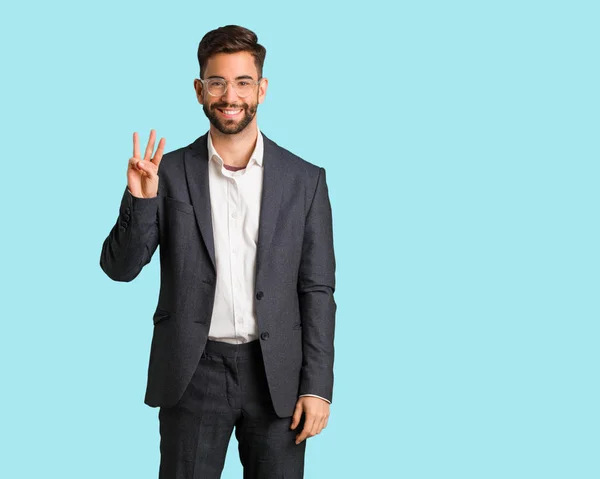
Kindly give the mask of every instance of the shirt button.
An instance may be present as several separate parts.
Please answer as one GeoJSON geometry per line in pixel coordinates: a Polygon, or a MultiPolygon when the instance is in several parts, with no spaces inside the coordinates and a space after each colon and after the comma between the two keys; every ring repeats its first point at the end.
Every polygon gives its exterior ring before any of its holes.
{"type": "Polygon", "coordinates": [[[237,215],[234,211],[231,215],[232,218],[237,218],[237,215]]]}

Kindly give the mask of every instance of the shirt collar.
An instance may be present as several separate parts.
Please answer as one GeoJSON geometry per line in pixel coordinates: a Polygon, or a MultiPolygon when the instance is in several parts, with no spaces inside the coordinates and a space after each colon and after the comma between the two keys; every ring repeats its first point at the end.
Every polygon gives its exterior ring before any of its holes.
{"type": "MultiPolygon", "coordinates": [[[[264,147],[264,143],[262,135],[260,131],[257,126],[257,139],[255,147],[251,155],[248,165],[249,165],[253,158],[259,166],[263,166],[264,147]]],[[[208,135],[208,155],[209,159],[217,161],[220,166],[222,166],[224,162],[214,147],[211,135],[209,130],[208,135]]]]}

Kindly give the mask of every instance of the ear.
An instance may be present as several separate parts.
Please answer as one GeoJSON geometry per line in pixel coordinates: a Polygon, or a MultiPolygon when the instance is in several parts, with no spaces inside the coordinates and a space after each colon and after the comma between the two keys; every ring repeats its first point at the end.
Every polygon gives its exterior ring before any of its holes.
{"type": "Polygon", "coordinates": [[[203,84],[198,79],[194,79],[194,91],[195,89],[197,99],[200,104],[203,104],[203,84]]]}
{"type": "Polygon", "coordinates": [[[266,78],[262,78],[259,85],[258,94],[258,104],[263,103],[264,99],[265,99],[266,93],[268,86],[268,79],[266,78]]]}

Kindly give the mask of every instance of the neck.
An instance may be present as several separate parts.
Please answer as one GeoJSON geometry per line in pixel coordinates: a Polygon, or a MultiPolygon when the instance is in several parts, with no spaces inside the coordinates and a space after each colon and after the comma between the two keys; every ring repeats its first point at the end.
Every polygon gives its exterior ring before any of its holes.
{"type": "Polygon", "coordinates": [[[238,167],[245,167],[249,161],[256,144],[258,132],[256,121],[252,121],[244,130],[236,134],[223,134],[211,124],[210,129],[211,140],[215,149],[221,157],[226,165],[238,167]]]}

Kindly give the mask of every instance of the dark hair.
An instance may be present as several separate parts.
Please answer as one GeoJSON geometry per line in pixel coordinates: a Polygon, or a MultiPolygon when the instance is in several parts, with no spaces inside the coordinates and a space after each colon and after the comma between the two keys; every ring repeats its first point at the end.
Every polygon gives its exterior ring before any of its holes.
{"type": "Polygon", "coordinates": [[[200,78],[203,78],[207,62],[210,57],[219,53],[234,53],[245,51],[252,54],[259,76],[262,77],[263,66],[266,54],[266,48],[257,43],[257,35],[250,30],[240,26],[234,25],[229,25],[220,27],[205,34],[199,44],[197,56],[200,68],[200,78]]]}

